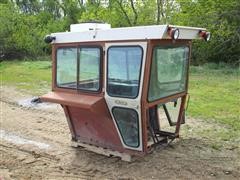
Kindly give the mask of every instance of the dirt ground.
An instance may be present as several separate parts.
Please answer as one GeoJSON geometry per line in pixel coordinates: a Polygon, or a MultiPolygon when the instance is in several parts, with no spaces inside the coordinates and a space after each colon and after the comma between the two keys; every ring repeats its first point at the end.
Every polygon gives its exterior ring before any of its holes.
{"type": "Polygon", "coordinates": [[[230,142],[223,141],[220,148],[213,148],[214,137],[203,137],[197,133],[204,129],[209,129],[216,131],[225,127],[219,124],[214,124],[204,120],[187,118],[186,125],[182,126],[181,138],[173,142],[170,146],[157,148],[154,152],[143,158],[137,158],[131,163],[121,161],[119,158],[107,157],[90,152],[80,148],[74,148],[70,146],[70,135],[66,120],[61,107],[57,105],[51,105],[47,108],[41,107],[27,107],[18,103],[21,99],[31,98],[31,96],[17,91],[13,88],[7,87],[1,87],[1,97],[0,146],[0,179],[85,179],[177,179],[240,179],[240,149],[239,144],[230,142]]]}

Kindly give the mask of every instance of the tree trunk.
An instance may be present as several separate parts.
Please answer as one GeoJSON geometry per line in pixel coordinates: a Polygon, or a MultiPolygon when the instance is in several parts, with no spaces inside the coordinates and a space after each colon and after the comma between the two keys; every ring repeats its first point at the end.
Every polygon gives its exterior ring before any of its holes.
{"type": "Polygon", "coordinates": [[[118,1],[120,0],[118,0],[116,1],[124,15],[130,27],[131,25],[132,27],[132,23],[129,17],[122,4],[122,0],[118,1]]]}
{"type": "Polygon", "coordinates": [[[135,7],[134,8],[134,4],[133,0],[130,0],[131,4],[131,7],[134,13],[134,18],[133,25],[136,25],[137,24],[138,14],[135,7]]]}

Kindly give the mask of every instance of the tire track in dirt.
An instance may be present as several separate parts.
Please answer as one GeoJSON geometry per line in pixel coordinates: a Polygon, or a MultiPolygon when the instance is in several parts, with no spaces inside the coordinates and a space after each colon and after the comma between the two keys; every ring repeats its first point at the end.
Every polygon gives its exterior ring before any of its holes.
{"type": "MultiPolygon", "coordinates": [[[[1,128],[20,136],[41,142],[49,143],[52,149],[42,150],[29,146],[17,145],[2,141],[0,144],[0,173],[3,172],[13,179],[160,179],[239,179],[240,175],[240,166],[238,160],[239,156],[238,151],[228,151],[224,149],[220,151],[212,149],[206,140],[201,139],[199,136],[189,135],[184,138],[174,142],[171,147],[158,148],[151,154],[143,158],[136,158],[134,162],[129,163],[123,162],[118,158],[110,158],[86,151],[80,148],[74,148],[70,147],[70,134],[66,120],[63,111],[59,106],[52,109],[35,109],[31,107],[22,107],[16,102],[17,92],[9,92],[0,99],[3,107],[3,114],[4,118],[1,124],[1,128]]],[[[191,132],[183,128],[184,134],[188,134],[193,132],[197,122],[197,128],[205,127],[202,121],[195,120],[187,122],[189,126],[193,129],[191,132]]]]}
{"type": "MultiPolygon", "coordinates": [[[[13,119],[19,121],[20,117],[22,119],[22,123],[17,124],[13,122],[10,118],[4,120],[7,120],[12,123],[13,126],[18,126],[23,133],[24,134],[29,136],[33,133],[35,133],[33,137],[38,137],[42,135],[43,140],[47,140],[52,142],[53,139],[48,136],[52,134],[54,136],[61,134],[65,134],[66,136],[65,141],[69,135],[67,123],[64,116],[63,112],[50,112],[29,107],[24,107],[17,104],[17,103],[1,99],[0,101],[1,101],[4,107],[5,108],[3,109],[8,111],[8,113],[15,113],[17,112],[18,117],[13,119]],[[30,125],[29,124],[31,125],[32,131],[29,131],[26,127],[30,125]],[[60,118],[55,118],[58,117],[60,118]]],[[[60,144],[64,143],[60,140],[59,140],[55,142],[60,144]]]]}
{"type": "Polygon", "coordinates": [[[92,177],[92,176],[87,173],[81,172],[76,173],[72,173],[67,169],[63,168],[59,165],[55,164],[59,164],[60,160],[53,157],[46,156],[42,154],[39,154],[33,151],[34,152],[29,152],[22,149],[11,147],[13,148],[6,147],[7,151],[3,151],[0,147],[0,152],[5,154],[3,155],[8,157],[7,163],[5,160],[5,162],[1,160],[0,159],[1,164],[5,164],[5,168],[8,168],[13,175],[11,175],[12,178],[21,179],[21,178],[25,179],[30,177],[34,179],[43,179],[48,178],[48,179],[52,177],[53,179],[58,178],[68,178],[75,179],[79,178],[84,179],[88,179],[92,177]]]}
{"type": "MultiPolygon", "coordinates": [[[[54,137],[61,135],[61,140],[64,135],[62,132],[69,135],[69,132],[65,118],[62,113],[52,112],[48,112],[41,110],[32,108],[28,108],[20,106],[16,103],[5,99],[1,99],[2,103],[6,110],[11,111],[15,111],[13,112],[19,111],[19,114],[24,114],[25,117],[28,117],[28,122],[33,121],[38,122],[39,120],[43,121],[40,123],[42,127],[46,125],[51,128],[46,130],[43,134],[47,134],[47,137],[41,137],[41,139],[53,144],[54,148],[57,149],[61,148],[61,150],[53,150],[49,152],[41,152],[23,149],[22,147],[16,146],[2,145],[2,148],[6,148],[8,153],[10,151],[12,155],[9,154],[9,156],[14,156],[14,154],[21,154],[28,153],[31,157],[33,152],[38,156],[38,161],[31,162],[31,164],[38,165],[40,161],[45,161],[45,166],[49,166],[52,164],[56,164],[56,162],[49,163],[49,161],[43,160],[47,156],[52,162],[52,157],[56,158],[57,157],[62,158],[64,155],[64,160],[72,157],[67,156],[77,149],[73,149],[65,145],[70,145],[64,141],[57,141],[54,137]],[[61,115],[64,121],[60,121],[56,119],[56,115],[61,115]],[[34,115],[35,120],[27,116],[29,113],[34,115]],[[54,131],[53,127],[57,127],[54,131]],[[53,135],[50,138],[49,135],[53,135]],[[59,129],[61,130],[59,134],[59,129]],[[12,149],[11,151],[8,149],[12,149]],[[55,154],[54,156],[51,154],[55,154]]],[[[53,177],[57,175],[57,177],[63,177],[73,178],[80,177],[83,179],[89,179],[90,176],[92,179],[97,170],[91,167],[85,166],[87,165],[81,166],[73,166],[68,163],[64,163],[60,161],[58,162],[59,166],[54,167],[65,170],[68,175],[59,176],[59,173],[53,173],[51,174],[47,173],[49,177],[53,177]],[[69,175],[71,171],[74,174],[69,175]],[[65,164],[70,165],[65,167],[65,164]]],[[[33,127],[29,133],[29,128],[25,128],[25,129],[18,125],[17,127],[11,128],[17,130],[17,132],[21,131],[20,134],[24,134],[25,136],[34,138],[35,137],[40,136],[39,133],[34,132],[34,128],[33,127]]],[[[107,157],[100,156],[100,158],[96,158],[96,160],[101,161],[101,159],[105,159],[107,157]]],[[[64,139],[68,142],[70,141],[66,135],[64,139]]],[[[78,149],[79,153],[85,150],[78,149]]],[[[17,117],[21,120],[21,115],[17,117]]],[[[91,156],[94,158],[96,155],[91,156]]]]}

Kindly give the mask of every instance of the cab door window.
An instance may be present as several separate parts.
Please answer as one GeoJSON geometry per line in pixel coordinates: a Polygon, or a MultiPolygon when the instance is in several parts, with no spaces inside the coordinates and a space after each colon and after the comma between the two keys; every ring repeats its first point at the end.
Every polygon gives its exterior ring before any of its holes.
{"type": "Polygon", "coordinates": [[[131,147],[135,147],[135,148],[139,146],[139,122],[138,113],[134,110],[129,108],[115,107],[114,107],[112,111],[114,117],[118,128],[122,137],[124,144],[131,147]]]}
{"type": "Polygon", "coordinates": [[[135,98],[138,96],[140,79],[143,50],[140,46],[113,46],[108,49],[108,53],[107,76],[107,91],[109,95],[109,96],[116,97],[120,97],[135,98]]]}

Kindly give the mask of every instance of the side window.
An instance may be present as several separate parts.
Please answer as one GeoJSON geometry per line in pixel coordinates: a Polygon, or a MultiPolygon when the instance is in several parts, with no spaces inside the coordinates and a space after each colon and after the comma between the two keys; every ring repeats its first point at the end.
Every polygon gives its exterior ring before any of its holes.
{"type": "Polygon", "coordinates": [[[79,77],[78,88],[84,90],[94,91],[98,91],[100,87],[100,49],[98,48],[80,48],[80,54],[79,73],[79,77]]]}
{"type": "Polygon", "coordinates": [[[187,72],[187,68],[189,49],[187,46],[171,47],[173,46],[156,46],[153,51],[153,56],[151,68],[151,73],[149,89],[148,96],[148,100],[150,101],[154,101],[158,99],[179,93],[185,91],[186,83],[187,72]]]}
{"type": "Polygon", "coordinates": [[[77,70],[77,65],[76,67],[77,61],[77,48],[59,48],[57,51],[57,59],[56,74],[57,86],[59,87],[72,88],[76,88],[77,86],[77,76],[76,78],[77,70]]]}
{"type": "Polygon", "coordinates": [[[119,97],[137,98],[139,90],[139,85],[141,70],[142,56],[143,52],[141,47],[139,46],[120,46],[122,47],[117,46],[113,46],[108,49],[107,82],[107,91],[110,96],[119,97]]]}
{"type": "Polygon", "coordinates": [[[139,145],[139,130],[138,119],[138,115],[136,111],[132,109],[118,107],[114,107],[112,111],[113,113],[114,119],[115,119],[119,130],[123,140],[126,145],[132,147],[138,147],[139,145]]]}

